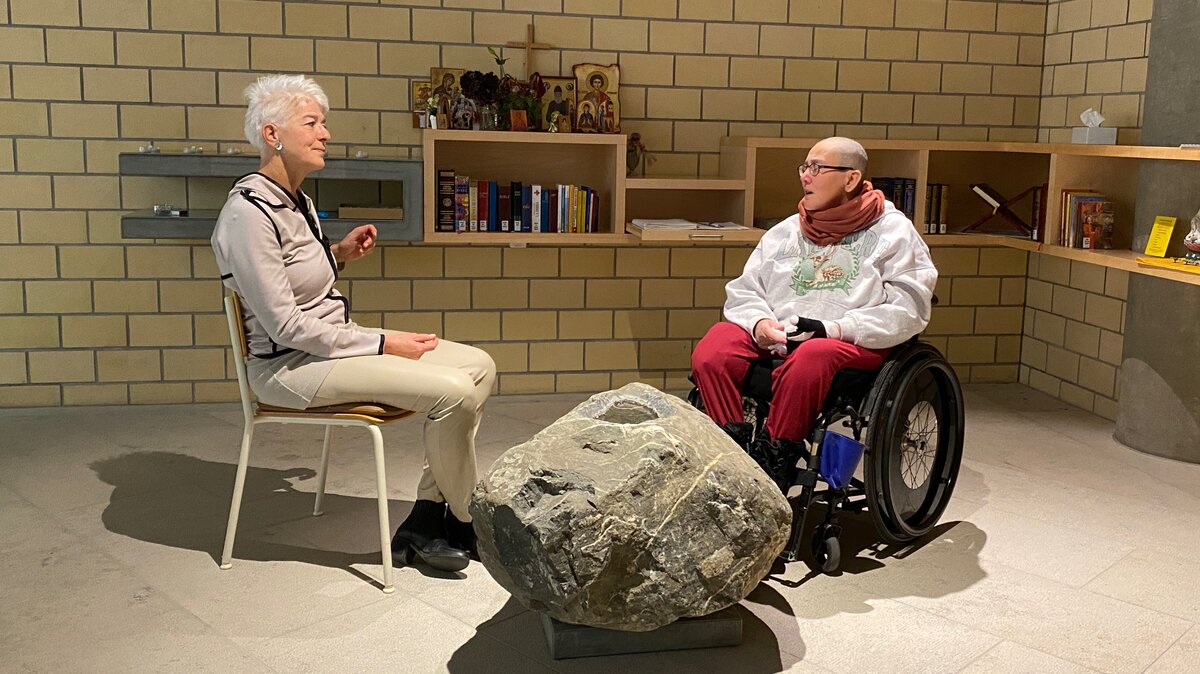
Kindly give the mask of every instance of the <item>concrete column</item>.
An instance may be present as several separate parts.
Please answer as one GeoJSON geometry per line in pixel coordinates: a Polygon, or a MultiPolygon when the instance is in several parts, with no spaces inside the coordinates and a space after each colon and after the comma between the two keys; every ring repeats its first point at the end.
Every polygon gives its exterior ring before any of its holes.
{"type": "MultiPolygon", "coordinates": [[[[1146,453],[1200,463],[1200,287],[1131,273],[1126,311],[1123,358],[1119,382],[1116,440],[1146,453]]],[[[1143,144],[1167,146],[1200,142],[1200,14],[1200,4],[1195,0],[1154,0],[1142,136],[1143,144]]],[[[1143,161],[1139,170],[1133,242],[1133,251],[1144,250],[1155,215],[1171,215],[1179,218],[1169,255],[1183,255],[1182,237],[1200,206],[1200,162],[1143,161]]]]}

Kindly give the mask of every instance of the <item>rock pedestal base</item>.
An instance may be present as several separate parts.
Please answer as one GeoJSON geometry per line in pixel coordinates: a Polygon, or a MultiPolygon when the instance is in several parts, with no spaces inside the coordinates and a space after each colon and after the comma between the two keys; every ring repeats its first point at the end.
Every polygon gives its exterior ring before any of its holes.
{"type": "Polygon", "coordinates": [[[742,642],[743,620],[738,608],[731,606],[715,613],[695,618],[685,618],[651,631],[637,632],[614,630],[563,623],[543,613],[541,617],[551,656],[555,659],[561,659],[715,647],[736,646],[742,642]]]}

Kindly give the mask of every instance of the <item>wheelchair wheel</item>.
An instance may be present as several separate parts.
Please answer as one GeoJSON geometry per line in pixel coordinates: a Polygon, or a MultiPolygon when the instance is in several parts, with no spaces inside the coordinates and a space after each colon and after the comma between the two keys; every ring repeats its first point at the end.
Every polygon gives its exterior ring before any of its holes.
{"type": "Polygon", "coordinates": [[[878,533],[888,543],[903,544],[922,536],[935,526],[946,507],[955,485],[962,457],[964,425],[964,408],[960,385],[954,370],[934,347],[919,342],[903,346],[904,351],[890,359],[884,367],[868,400],[867,459],[864,463],[864,481],[869,510],[878,533]]]}
{"type": "Polygon", "coordinates": [[[824,573],[829,574],[837,570],[840,565],[840,544],[837,532],[824,525],[820,525],[814,531],[811,543],[811,551],[814,564],[824,573]]]}

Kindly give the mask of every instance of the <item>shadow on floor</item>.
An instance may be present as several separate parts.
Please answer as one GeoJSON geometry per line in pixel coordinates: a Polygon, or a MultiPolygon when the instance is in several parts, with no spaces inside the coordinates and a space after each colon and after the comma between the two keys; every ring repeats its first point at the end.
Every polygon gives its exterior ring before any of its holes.
{"type": "MultiPolygon", "coordinates": [[[[539,613],[525,610],[515,599],[510,598],[495,616],[478,626],[475,635],[455,652],[447,664],[447,670],[452,673],[471,674],[482,671],[491,671],[488,665],[494,661],[498,640],[562,672],[640,671],[701,672],[737,672],[741,674],[772,673],[784,671],[793,664],[791,657],[786,664],[781,657],[780,642],[799,643],[799,627],[793,620],[789,624],[795,635],[777,635],[766,623],[742,606],[737,607],[743,619],[743,641],[739,646],[553,660],[550,656],[539,613]]],[[[761,584],[753,591],[760,602],[782,607],[783,611],[791,612],[786,601],[771,587],[761,584]]]]}
{"type": "MultiPolygon", "coordinates": [[[[987,534],[972,523],[964,521],[943,521],[923,536],[907,544],[900,545],[883,542],[875,528],[871,514],[867,512],[854,513],[840,512],[837,519],[843,529],[839,539],[841,546],[841,564],[832,576],[855,576],[885,569],[887,559],[902,560],[913,558],[919,563],[920,558],[936,559],[940,570],[944,572],[940,583],[932,590],[922,587],[916,594],[932,598],[943,596],[963,590],[987,576],[979,562],[979,556],[987,541],[987,534]]],[[[784,577],[788,569],[778,558],[764,581],[795,589],[822,574],[812,561],[811,545],[815,524],[822,521],[826,513],[825,503],[814,503],[808,519],[808,526],[800,545],[801,558],[792,564],[808,571],[805,575],[795,580],[784,577]]],[[[985,498],[987,491],[981,475],[968,467],[960,466],[958,481],[965,479],[973,483],[972,498],[985,498]]],[[[895,591],[888,598],[911,596],[915,593],[911,582],[894,586],[895,591]]]]}
{"type": "MultiPolygon", "coordinates": [[[[89,464],[101,480],[115,488],[101,517],[104,525],[111,532],[150,543],[207,553],[219,564],[237,466],[170,452],[151,451],[130,453],[89,464]],[[164,488],[150,491],[146,485],[163,484],[164,488]]],[[[353,568],[353,564],[380,564],[376,498],[345,496],[326,492],[322,508],[340,522],[360,522],[354,527],[337,526],[313,519],[314,493],[297,491],[292,481],[315,479],[315,471],[308,468],[273,469],[250,466],[247,473],[233,556],[235,561],[292,561],[340,569],[374,584],[378,582],[353,568]],[[304,519],[313,520],[310,526],[280,527],[304,519]]],[[[393,530],[411,508],[411,502],[391,500],[389,512],[393,530]]]]}

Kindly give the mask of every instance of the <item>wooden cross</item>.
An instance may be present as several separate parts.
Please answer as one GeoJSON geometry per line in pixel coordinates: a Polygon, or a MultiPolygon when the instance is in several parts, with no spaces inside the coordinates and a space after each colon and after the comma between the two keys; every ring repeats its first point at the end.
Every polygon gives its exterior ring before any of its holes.
{"type": "Polygon", "coordinates": [[[548,49],[553,48],[548,44],[534,42],[534,26],[532,23],[527,25],[527,34],[525,42],[513,41],[507,42],[505,46],[523,48],[525,52],[525,81],[528,81],[532,72],[531,67],[532,50],[537,49],[548,49]]]}

